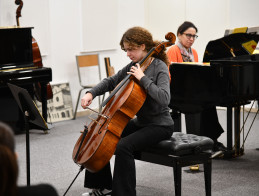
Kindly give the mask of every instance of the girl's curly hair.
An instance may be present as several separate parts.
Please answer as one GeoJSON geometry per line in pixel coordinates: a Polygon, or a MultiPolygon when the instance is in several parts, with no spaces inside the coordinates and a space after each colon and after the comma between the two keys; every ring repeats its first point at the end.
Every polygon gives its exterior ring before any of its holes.
{"type": "MultiPolygon", "coordinates": [[[[155,47],[161,42],[157,41],[153,41],[153,38],[151,33],[147,30],[141,27],[133,27],[129,29],[128,29],[123,35],[120,42],[121,49],[124,50],[124,46],[123,44],[124,42],[128,43],[131,47],[137,47],[141,45],[141,44],[145,44],[145,49],[148,53],[153,47],[155,47]]],[[[155,55],[153,56],[161,60],[166,63],[167,67],[168,65],[169,67],[170,63],[167,56],[165,50],[167,49],[163,49],[158,55],[155,55]]]]}

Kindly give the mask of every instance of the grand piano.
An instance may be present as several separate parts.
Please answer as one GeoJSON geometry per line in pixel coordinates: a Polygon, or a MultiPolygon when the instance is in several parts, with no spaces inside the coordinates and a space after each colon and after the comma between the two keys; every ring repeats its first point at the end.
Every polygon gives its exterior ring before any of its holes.
{"type": "Polygon", "coordinates": [[[206,48],[203,59],[203,63],[194,63],[190,64],[186,63],[172,63],[170,67],[171,79],[171,92],[172,104],[170,107],[174,110],[186,114],[195,114],[213,106],[222,106],[227,108],[227,147],[228,151],[226,156],[238,156],[243,154],[243,149],[240,145],[240,106],[242,105],[249,104],[251,100],[258,100],[259,96],[259,54],[250,54],[251,44],[255,44],[252,47],[258,43],[259,38],[259,34],[241,33],[227,35],[222,38],[215,40],[209,42],[206,48]],[[234,130],[232,126],[233,110],[234,108],[234,130]],[[234,139],[235,143],[233,148],[233,131],[234,133],[234,139]]]}
{"type": "Polygon", "coordinates": [[[52,72],[51,68],[35,66],[33,61],[32,38],[32,27],[12,27],[10,28],[0,28],[0,93],[1,91],[0,104],[1,109],[0,116],[0,121],[6,122],[8,124],[13,128],[16,133],[24,131],[24,120],[23,115],[19,109],[17,104],[14,99],[9,88],[8,89],[7,83],[11,83],[26,89],[29,93],[33,99],[36,93],[35,88],[35,84],[39,85],[40,89],[40,93],[42,104],[42,115],[47,123],[47,85],[52,79],[52,72]]]}

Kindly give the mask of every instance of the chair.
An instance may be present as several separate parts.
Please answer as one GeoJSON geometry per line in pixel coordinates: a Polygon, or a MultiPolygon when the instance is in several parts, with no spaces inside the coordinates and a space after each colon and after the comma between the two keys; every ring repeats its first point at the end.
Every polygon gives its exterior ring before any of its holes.
{"type": "MultiPolygon", "coordinates": [[[[101,80],[101,74],[99,62],[99,55],[97,54],[88,54],[86,55],[78,55],[77,54],[76,59],[78,74],[79,82],[81,87],[80,92],[79,90],[77,101],[73,119],[76,119],[77,110],[81,94],[82,90],[86,89],[90,89],[97,85],[97,83],[95,84],[84,84],[84,82],[82,80],[83,77],[87,77],[88,76],[83,76],[83,74],[86,69],[90,69],[90,67],[94,67],[95,66],[98,70],[98,82],[102,81],[101,80]]],[[[101,109],[101,101],[100,96],[98,96],[99,104],[99,112],[101,109]]]]}
{"type": "Polygon", "coordinates": [[[104,58],[105,64],[107,77],[113,76],[115,74],[114,67],[111,66],[110,62],[110,58],[108,57],[106,57],[104,58]]]}

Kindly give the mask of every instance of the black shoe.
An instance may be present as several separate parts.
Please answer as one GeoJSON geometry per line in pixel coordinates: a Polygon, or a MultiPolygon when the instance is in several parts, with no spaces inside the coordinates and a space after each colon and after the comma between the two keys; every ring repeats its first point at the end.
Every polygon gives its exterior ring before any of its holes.
{"type": "Polygon", "coordinates": [[[221,142],[215,141],[214,140],[213,150],[214,152],[223,151],[221,152],[227,151],[227,149],[221,142]]]}

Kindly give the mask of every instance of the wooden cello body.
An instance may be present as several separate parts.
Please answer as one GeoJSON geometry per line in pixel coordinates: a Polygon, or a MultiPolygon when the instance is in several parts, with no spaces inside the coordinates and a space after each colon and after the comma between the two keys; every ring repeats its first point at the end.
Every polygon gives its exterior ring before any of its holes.
{"type": "MultiPolygon", "coordinates": [[[[146,98],[146,93],[139,85],[135,80],[129,80],[125,86],[121,88],[119,92],[108,103],[104,109],[101,116],[99,116],[96,120],[91,122],[88,127],[89,131],[83,143],[83,147],[80,152],[77,159],[77,163],[83,166],[92,172],[96,172],[103,168],[109,161],[114,153],[118,142],[120,138],[122,131],[130,120],[134,117],[143,104],[146,98]],[[137,107],[132,107],[133,104],[137,107]]],[[[77,151],[83,136],[83,133],[78,140],[74,148],[73,153],[73,158],[77,151]]]]}
{"type": "MultiPolygon", "coordinates": [[[[124,129],[128,123],[136,114],[142,106],[146,98],[146,91],[140,86],[138,82],[134,77],[129,75],[119,84],[111,94],[101,115],[99,115],[97,119],[92,121],[78,139],[74,147],[72,155],[74,162],[84,167],[91,172],[98,172],[107,164],[115,152],[117,144],[124,129]]],[[[166,38],[170,42],[164,42],[150,51],[144,59],[139,64],[143,72],[151,63],[153,54],[159,54],[164,48],[173,44],[175,40],[175,35],[171,32],[166,38]]]]}

